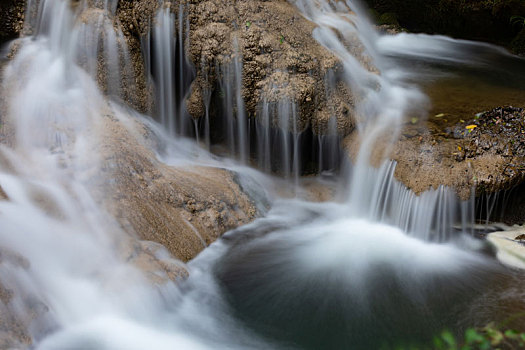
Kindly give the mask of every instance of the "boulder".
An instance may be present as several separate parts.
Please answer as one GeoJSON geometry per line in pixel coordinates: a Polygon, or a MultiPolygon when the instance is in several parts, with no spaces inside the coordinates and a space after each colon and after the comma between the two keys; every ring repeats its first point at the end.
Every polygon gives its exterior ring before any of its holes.
{"type": "MultiPolygon", "coordinates": [[[[414,124],[408,123],[403,129],[399,138],[392,147],[390,158],[398,162],[394,176],[417,194],[442,185],[454,188],[461,199],[465,200],[471,197],[473,187],[477,196],[507,190],[523,182],[525,176],[525,130],[522,124],[525,117],[525,111],[521,108],[501,107],[479,114],[471,119],[444,128],[432,122],[414,124]]],[[[355,157],[359,144],[357,135],[351,135],[345,139],[344,144],[351,157],[355,157]]],[[[376,149],[385,149],[381,139],[376,144],[376,149]]],[[[375,158],[375,165],[380,156],[378,153],[375,158]]]]}
{"type": "Polygon", "coordinates": [[[227,231],[250,221],[258,215],[257,208],[238,182],[236,174],[225,169],[201,166],[187,165],[174,167],[161,162],[151,148],[155,142],[153,134],[146,124],[137,119],[133,119],[125,123],[108,113],[104,117],[98,131],[102,134],[100,143],[94,151],[100,155],[101,168],[90,181],[95,195],[128,233],[136,236],[143,240],[152,241],[162,244],[177,258],[185,262],[194,258],[197,254],[227,231]]]}
{"type": "Polygon", "coordinates": [[[0,348],[5,349],[10,349],[29,348],[33,341],[29,331],[30,326],[32,321],[40,317],[44,317],[48,311],[48,307],[41,301],[20,289],[17,285],[13,284],[6,276],[3,269],[7,265],[24,270],[28,270],[30,265],[28,260],[16,253],[0,247],[0,348]]]}
{"type": "Polygon", "coordinates": [[[14,39],[18,37],[22,31],[24,26],[25,10],[25,0],[8,0],[0,2],[0,46],[7,41],[14,39]]]}
{"type": "MultiPolygon", "coordinates": [[[[346,135],[353,129],[354,97],[349,89],[340,82],[337,89],[329,89],[328,78],[330,74],[336,78],[343,67],[337,58],[313,39],[311,35],[316,25],[303,17],[295,7],[288,2],[279,0],[267,1],[258,0],[240,1],[207,0],[189,2],[190,25],[189,56],[194,65],[197,76],[192,86],[187,105],[190,115],[195,118],[204,116],[203,90],[207,89],[214,93],[221,77],[221,72],[216,68],[232,64],[233,60],[240,55],[243,67],[242,92],[248,117],[256,117],[262,102],[273,103],[284,100],[296,104],[299,118],[296,127],[299,132],[311,125],[314,132],[323,134],[328,131],[327,123],[331,116],[336,116],[340,133],[346,135]]],[[[359,43],[353,43],[357,49],[359,43]]]]}
{"type": "Polygon", "coordinates": [[[513,226],[509,230],[490,233],[487,239],[497,250],[497,257],[502,263],[514,268],[525,269],[525,246],[523,240],[525,236],[523,233],[524,227],[522,226],[513,226]],[[522,239],[519,239],[521,235],[522,239]]]}

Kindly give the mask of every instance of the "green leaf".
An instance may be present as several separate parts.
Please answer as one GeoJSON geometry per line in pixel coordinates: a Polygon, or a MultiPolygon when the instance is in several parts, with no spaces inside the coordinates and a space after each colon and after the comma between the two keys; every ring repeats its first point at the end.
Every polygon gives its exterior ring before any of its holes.
{"type": "Polygon", "coordinates": [[[443,331],[445,332],[442,332],[441,337],[450,347],[455,348],[456,348],[456,340],[454,336],[451,332],[447,331],[443,331]]]}
{"type": "Polygon", "coordinates": [[[465,331],[465,340],[466,344],[470,345],[478,343],[481,343],[483,340],[484,339],[482,335],[477,332],[476,329],[472,328],[470,328],[465,331]]]}
{"type": "Polygon", "coordinates": [[[437,350],[445,349],[445,345],[442,339],[438,337],[435,337],[433,338],[434,348],[437,350]]]}
{"type": "Polygon", "coordinates": [[[420,120],[416,117],[412,117],[414,118],[411,118],[411,124],[415,124],[420,120]]]}
{"type": "Polygon", "coordinates": [[[283,44],[284,42],[284,37],[281,33],[280,38],[280,44],[283,44]]]}
{"type": "Polygon", "coordinates": [[[517,331],[513,330],[508,330],[504,332],[505,337],[506,337],[510,339],[518,339],[519,335],[519,333],[517,331]]]}
{"type": "Polygon", "coordinates": [[[489,328],[489,329],[486,330],[491,342],[491,344],[495,346],[500,344],[504,338],[503,334],[498,330],[489,328]]]}
{"type": "Polygon", "coordinates": [[[247,21],[246,23],[246,27],[249,28],[251,27],[252,23],[251,21],[247,21]]]}
{"type": "Polygon", "coordinates": [[[490,341],[487,339],[483,339],[483,340],[479,346],[479,349],[484,350],[488,350],[492,348],[490,341]]]}

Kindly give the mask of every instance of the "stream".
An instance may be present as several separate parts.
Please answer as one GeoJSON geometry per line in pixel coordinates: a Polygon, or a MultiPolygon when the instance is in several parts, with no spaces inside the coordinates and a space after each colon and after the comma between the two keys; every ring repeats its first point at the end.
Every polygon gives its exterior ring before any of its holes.
{"type": "MultiPolygon", "coordinates": [[[[67,0],[34,0],[28,6],[39,11],[25,24],[36,28],[33,35],[18,39],[15,57],[3,63],[2,95],[13,122],[5,134],[13,136],[7,144],[0,144],[0,186],[10,200],[0,201],[0,246],[27,259],[28,269],[9,262],[0,264],[0,277],[20,292],[13,300],[18,317],[27,317],[26,302],[34,299],[33,309],[45,309],[30,321],[31,349],[387,349],[397,347],[428,346],[433,336],[446,329],[460,336],[467,327],[482,326],[525,311],[525,273],[501,265],[486,241],[473,237],[474,199],[460,202],[452,189],[440,187],[417,196],[394,178],[395,163],[384,161],[376,168],[369,164],[374,141],[387,134],[393,143],[410,115],[425,118],[447,112],[450,122],[500,104],[525,104],[525,62],[494,46],[436,36],[410,34],[380,35],[356,1],[290,0],[304,16],[317,25],[312,37],[342,61],[344,73],[339,77],[360,94],[357,111],[362,142],[357,159],[327,160],[339,139],[320,141],[319,175],[303,178],[301,173],[299,136],[288,130],[269,131],[270,126],[262,123],[251,134],[243,113],[233,114],[243,106],[241,87],[243,58],[238,55],[227,68],[223,66],[227,143],[220,155],[210,152],[209,120],[205,123],[199,140],[194,139],[194,126],[183,111],[183,91],[188,88],[187,58],[175,47],[184,39],[171,12],[161,7],[147,45],[151,80],[155,80],[159,113],[156,119],[138,113],[123,103],[122,81],[127,79],[119,64],[128,59],[121,30],[108,22],[117,2],[108,0],[86,20],[78,19],[87,0],[72,7],[67,0]],[[188,279],[154,286],[141,271],[121,257],[119,246],[129,235],[95,198],[91,181],[104,167],[96,150],[104,135],[100,131],[108,115],[133,129],[134,120],[148,125],[159,147],[146,145],[163,166],[212,166],[233,171],[262,214],[252,222],[228,232],[187,264],[188,279]],[[364,67],[340,37],[358,37],[365,55],[371,56],[379,74],[364,67]],[[308,199],[307,180],[334,192],[329,201],[319,202],[308,199]],[[107,68],[106,91],[100,90],[97,63],[102,56],[107,68]],[[280,176],[270,173],[274,163],[280,164],[280,176]],[[271,147],[279,139],[280,155],[271,147]]],[[[276,110],[284,124],[294,123],[298,112],[293,101],[283,101],[276,110]]],[[[525,327],[523,318],[511,326],[525,327]]]]}

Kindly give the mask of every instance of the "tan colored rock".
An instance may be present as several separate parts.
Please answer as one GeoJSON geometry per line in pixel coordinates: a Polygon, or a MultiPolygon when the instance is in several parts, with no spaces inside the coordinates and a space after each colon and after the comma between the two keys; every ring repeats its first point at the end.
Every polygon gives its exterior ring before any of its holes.
{"type": "MultiPolygon", "coordinates": [[[[10,349],[27,348],[31,345],[33,341],[29,332],[29,327],[32,321],[48,312],[47,306],[37,299],[21,290],[15,285],[9,283],[9,281],[0,269],[0,349],[10,349]]],[[[16,253],[0,247],[0,266],[7,264],[26,270],[29,268],[29,261],[16,253]]]]}
{"type": "Polygon", "coordinates": [[[141,40],[148,34],[150,28],[150,24],[154,17],[159,4],[158,0],[142,0],[140,1],[119,1],[116,15],[122,31],[125,37],[133,71],[132,86],[123,85],[123,88],[126,94],[128,103],[133,107],[143,113],[150,113],[153,108],[153,91],[152,87],[148,85],[146,74],[147,70],[145,66],[141,44],[141,40]]]}
{"type": "Polygon", "coordinates": [[[208,0],[206,1],[190,1],[189,8],[191,28],[189,52],[191,60],[195,64],[197,76],[188,99],[188,110],[194,118],[202,117],[204,110],[202,99],[202,84],[214,89],[220,76],[214,67],[229,64],[236,55],[241,55],[243,62],[243,94],[248,117],[255,117],[262,101],[274,102],[280,99],[288,99],[297,104],[299,114],[298,131],[311,125],[316,133],[327,133],[327,120],[335,115],[339,132],[346,136],[354,127],[353,117],[354,99],[348,87],[338,88],[328,93],[326,79],[328,72],[337,72],[341,70],[341,64],[335,56],[315,41],[312,36],[315,25],[303,17],[295,7],[287,2],[278,0],[264,1],[260,0],[240,1],[208,0]],[[238,41],[238,50],[235,49],[234,41],[238,41]]]}
{"type": "Polygon", "coordinates": [[[140,239],[157,242],[166,247],[174,256],[183,261],[187,261],[193,258],[203,249],[229,230],[251,221],[258,214],[254,204],[235,181],[235,175],[229,171],[216,168],[187,166],[175,168],[160,162],[155,155],[146,145],[152,141],[147,139],[150,132],[146,126],[137,120],[133,121],[132,130],[127,128],[116,118],[108,114],[100,127],[102,133],[101,142],[95,152],[101,155],[102,171],[93,182],[96,196],[103,202],[110,212],[119,222],[126,232],[137,235],[140,239]]]}
{"type": "MultiPolygon", "coordinates": [[[[431,122],[414,125],[406,124],[398,140],[394,143],[389,154],[383,154],[389,146],[386,135],[375,144],[371,162],[376,166],[386,155],[397,162],[395,177],[417,194],[442,185],[454,188],[461,199],[467,200],[472,194],[472,189],[475,188],[477,196],[509,189],[525,180],[525,136],[521,131],[520,122],[525,115],[523,109],[508,107],[495,109],[475,118],[444,129],[431,122]]],[[[354,160],[360,143],[356,132],[344,139],[344,147],[354,160]]]]}
{"type": "Polygon", "coordinates": [[[3,44],[6,40],[10,40],[15,38],[19,36],[22,31],[24,23],[25,11],[25,5],[26,1],[22,0],[8,0],[0,2],[0,45],[3,44]]]}
{"type": "Polygon", "coordinates": [[[122,244],[121,251],[121,257],[126,261],[142,271],[151,283],[159,285],[165,284],[169,281],[177,282],[188,277],[188,272],[183,263],[170,257],[165,247],[158,243],[149,241],[142,241],[131,237],[127,242],[119,242],[122,244]],[[163,254],[164,250],[167,253],[163,254]]]}

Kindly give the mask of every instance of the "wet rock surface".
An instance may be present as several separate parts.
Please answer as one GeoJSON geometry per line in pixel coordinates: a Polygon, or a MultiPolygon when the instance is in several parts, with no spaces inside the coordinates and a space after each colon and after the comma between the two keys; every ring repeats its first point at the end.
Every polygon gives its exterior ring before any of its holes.
{"type": "Polygon", "coordinates": [[[187,278],[189,274],[183,263],[171,257],[165,247],[158,243],[131,238],[129,241],[122,245],[121,255],[124,260],[136,267],[143,272],[150,283],[157,285],[162,285],[170,281],[179,282],[187,278]]]}
{"type": "MultiPolygon", "coordinates": [[[[474,188],[477,196],[508,190],[521,183],[525,178],[525,113],[522,108],[500,107],[477,115],[470,119],[461,121],[453,125],[439,125],[431,121],[405,125],[398,141],[394,143],[389,157],[397,162],[395,177],[418,194],[432,188],[437,189],[441,184],[455,189],[461,199],[469,199],[474,188]]],[[[351,157],[355,157],[359,144],[358,136],[354,134],[345,139],[344,144],[351,157]]],[[[376,143],[377,150],[373,156],[376,161],[380,159],[387,145],[380,141],[376,143]]]]}
{"type": "Polygon", "coordinates": [[[462,121],[441,131],[439,127],[431,125],[429,131],[419,134],[405,133],[396,146],[393,157],[398,163],[395,176],[418,193],[430,187],[436,187],[440,184],[456,188],[461,198],[465,199],[470,196],[470,188],[475,186],[476,196],[509,189],[525,180],[525,114],[522,108],[501,107],[479,114],[470,120],[462,121]]]}
{"type": "Polygon", "coordinates": [[[14,39],[19,36],[22,31],[24,23],[25,11],[25,0],[8,0],[0,2],[0,45],[4,44],[6,41],[14,39]]]}
{"type": "Polygon", "coordinates": [[[147,73],[147,68],[144,61],[141,40],[144,40],[148,34],[152,20],[159,5],[158,0],[142,0],[140,1],[119,1],[116,15],[122,31],[126,40],[128,50],[134,75],[133,79],[134,87],[123,86],[127,90],[127,95],[130,96],[129,101],[130,105],[144,113],[153,111],[153,92],[152,87],[148,84],[147,73]]]}
{"type": "Polygon", "coordinates": [[[524,226],[514,226],[505,231],[492,232],[488,237],[488,241],[496,248],[498,258],[502,263],[514,268],[525,269],[525,234],[523,234],[524,226]]]}
{"type": "Polygon", "coordinates": [[[284,101],[295,103],[301,119],[296,123],[299,131],[310,125],[316,133],[326,133],[329,118],[335,115],[340,134],[348,134],[353,128],[353,118],[354,98],[348,88],[341,86],[331,92],[327,84],[328,74],[336,78],[343,68],[337,58],[313,39],[312,35],[315,25],[301,16],[297,9],[285,1],[236,1],[208,0],[208,1],[189,1],[190,24],[191,28],[189,50],[190,59],[195,66],[197,75],[187,102],[189,113],[195,118],[203,117],[205,109],[201,97],[206,93],[210,93],[216,98],[220,98],[221,92],[217,87],[222,76],[221,68],[233,64],[235,57],[242,57],[243,66],[242,95],[244,99],[248,117],[257,117],[262,101],[275,104],[284,101]]]}
{"type": "Polygon", "coordinates": [[[8,199],[8,198],[1,186],[0,187],[0,200],[4,200],[8,199]]]}
{"type": "Polygon", "coordinates": [[[109,113],[104,117],[101,127],[103,141],[95,151],[101,155],[102,173],[95,176],[93,182],[97,197],[104,202],[109,211],[118,221],[127,233],[136,235],[144,240],[157,242],[164,246],[177,258],[185,262],[191,259],[225,232],[248,222],[255,218],[258,212],[250,198],[235,180],[235,174],[225,169],[189,166],[171,167],[159,161],[154,153],[146,146],[152,142],[148,137],[152,133],[144,124],[137,120],[133,122],[130,129],[109,113]]]}
{"type": "Polygon", "coordinates": [[[0,348],[5,349],[21,349],[30,347],[33,341],[29,331],[29,327],[33,321],[45,316],[48,311],[48,307],[42,302],[33,296],[24,292],[23,288],[13,283],[9,277],[10,271],[18,269],[26,271],[31,267],[28,260],[16,253],[0,247],[0,348]]]}

